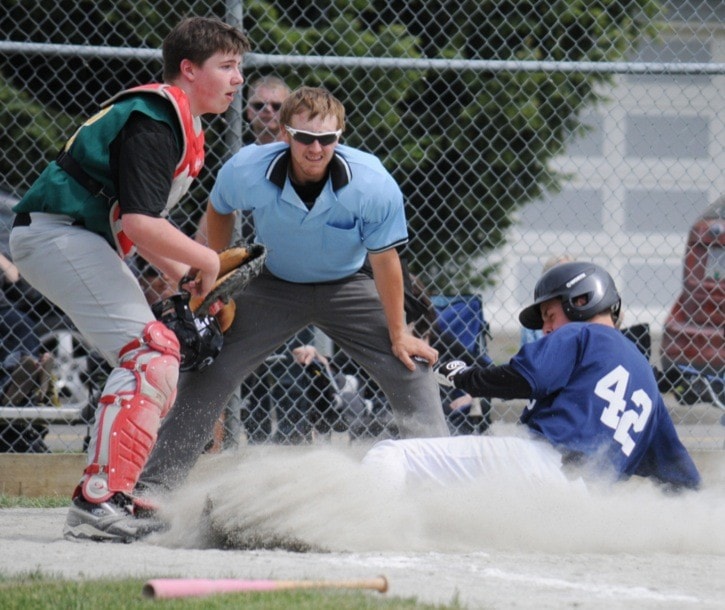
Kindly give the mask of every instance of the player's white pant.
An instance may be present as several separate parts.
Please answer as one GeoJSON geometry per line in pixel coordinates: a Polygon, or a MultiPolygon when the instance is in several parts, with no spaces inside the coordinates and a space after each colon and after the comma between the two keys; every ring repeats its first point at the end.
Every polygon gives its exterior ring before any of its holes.
{"type": "Polygon", "coordinates": [[[74,224],[72,218],[58,214],[30,213],[31,224],[12,229],[10,240],[12,256],[21,273],[32,285],[63,310],[89,343],[103,354],[107,361],[115,367],[107,381],[99,407],[88,455],[88,464],[82,480],[84,496],[94,502],[103,502],[117,491],[131,492],[155,440],[159,423],[173,402],[176,390],[179,360],[179,346],[175,335],[155,319],[135,276],[103,237],[74,224]]]}
{"type": "Polygon", "coordinates": [[[570,482],[562,468],[561,454],[546,442],[527,438],[486,436],[456,436],[458,437],[391,440],[377,442],[363,457],[363,465],[372,470],[381,481],[395,489],[401,489],[407,484],[430,482],[444,486],[464,482],[500,478],[504,473],[538,485],[570,482]]]}
{"type": "Polygon", "coordinates": [[[58,214],[31,213],[31,225],[13,228],[10,243],[12,257],[22,276],[35,288],[55,304],[66,314],[92,347],[100,352],[108,362],[115,366],[118,362],[119,353],[126,344],[140,336],[146,324],[155,318],[140,286],[132,271],[104,238],[80,226],[74,226],[72,218],[58,214]]]}

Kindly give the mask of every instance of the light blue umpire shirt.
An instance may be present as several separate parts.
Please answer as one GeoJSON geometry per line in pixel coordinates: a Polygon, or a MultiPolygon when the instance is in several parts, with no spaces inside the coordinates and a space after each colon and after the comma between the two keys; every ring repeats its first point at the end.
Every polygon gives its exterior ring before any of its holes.
{"type": "Polygon", "coordinates": [[[310,211],[293,188],[288,175],[290,152],[287,143],[262,144],[242,147],[220,170],[210,196],[213,207],[219,214],[228,214],[238,210],[251,210],[258,242],[267,247],[266,266],[271,273],[284,280],[299,283],[331,282],[352,275],[360,269],[367,253],[381,252],[407,243],[408,239],[402,192],[396,182],[374,155],[339,144],[332,159],[328,180],[310,211]]]}

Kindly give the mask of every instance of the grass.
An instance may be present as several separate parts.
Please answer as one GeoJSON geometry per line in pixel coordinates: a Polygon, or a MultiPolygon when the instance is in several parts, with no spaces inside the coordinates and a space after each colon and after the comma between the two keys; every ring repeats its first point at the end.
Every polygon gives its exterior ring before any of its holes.
{"type": "Polygon", "coordinates": [[[0,494],[0,508],[54,508],[67,507],[70,502],[70,496],[55,496],[33,497],[17,496],[0,494]]]}
{"type": "MultiPolygon", "coordinates": [[[[436,605],[424,604],[413,598],[396,598],[370,591],[344,591],[326,590],[284,591],[249,593],[229,593],[197,598],[153,600],[142,596],[142,589],[146,580],[131,579],[119,580],[66,580],[39,572],[11,577],[0,573],[0,607],[5,610],[126,610],[142,608],[148,610],[155,608],[162,610],[237,610],[242,607],[251,610],[375,610],[462,610],[455,599],[451,605],[436,605]]],[[[0,508],[56,508],[69,506],[70,497],[52,496],[33,498],[0,494],[0,508]]]]}
{"type": "Polygon", "coordinates": [[[96,610],[100,608],[111,610],[151,609],[155,607],[165,610],[227,610],[243,608],[253,610],[351,610],[460,610],[459,604],[441,606],[420,603],[415,599],[388,598],[375,592],[347,591],[290,591],[243,593],[228,593],[196,598],[153,600],[142,596],[143,579],[78,581],[62,580],[34,573],[26,576],[8,578],[0,575],[0,597],[3,610],[96,610]]]}

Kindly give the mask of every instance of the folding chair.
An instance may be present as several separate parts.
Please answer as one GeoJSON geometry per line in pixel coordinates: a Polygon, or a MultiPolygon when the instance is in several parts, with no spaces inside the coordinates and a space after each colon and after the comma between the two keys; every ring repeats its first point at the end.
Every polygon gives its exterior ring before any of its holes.
{"type": "MultiPolygon", "coordinates": [[[[491,337],[488,323],[485,318],[482,298],[478,295],[435,295],[430,297],[437,314],[440,339],[438,345],[441,359],[458,359],[483,365],[492,363],[487,352],[487,340],[491,337]]],[[[450,431],[455,435],[484,433],[490,424],[491,401],[487,398],[475,398],[470,406],[454,410],[445,407],[450,431]]]]}
{"type": "Polygon", "coordinates": [[[433,295],[431,300],[436,310],[441,334],[449,334],[465,347],[471,358],[478,360],[487,357],[487,339],[491,337],[488,323],[485,319],[481,295],[458,295],[454,296],[440,295],[433,295]]]}

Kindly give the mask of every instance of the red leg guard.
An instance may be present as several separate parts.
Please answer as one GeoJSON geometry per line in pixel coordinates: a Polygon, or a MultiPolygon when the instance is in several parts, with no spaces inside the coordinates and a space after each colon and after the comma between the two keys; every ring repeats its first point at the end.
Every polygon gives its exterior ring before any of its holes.
{"type": "Polygon", "coordinates": [[[90,501],[103,502],[117,492],[131,493],[154,445],[161,420],[168,412],[175,400],[180,358],[179,344],[175,334],[157,320],[146,325],[141,339],[132,341],[121,352],[120,364],[110,375],[99,403],[91,462],[86,469],[82,487],[84,497],[90,501]]]}

